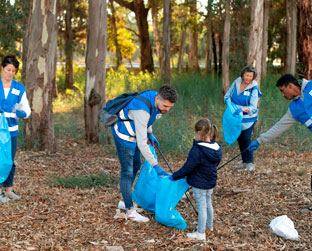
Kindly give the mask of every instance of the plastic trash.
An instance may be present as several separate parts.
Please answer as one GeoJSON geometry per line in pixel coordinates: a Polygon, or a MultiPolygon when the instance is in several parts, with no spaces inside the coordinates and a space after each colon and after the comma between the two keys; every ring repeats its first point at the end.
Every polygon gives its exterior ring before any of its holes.
{"type": "Polygon", "coordinates": [[[298,233],[294,226],[294,224],[291,219],[288,218],[287,215],[283,215],[278,217],[277,217],[271,221],[270,226],[271,230],[272,228],[273,233],[286,239],[295,240],[296,240],[299,238],[298,233]]]}
{"type": "MultiPolygon", "coordinates": [[[[155,213],[155,217],[156,221],[162,224],[167,226],[184,230],[186,229],[187,225],[185,221],[178,211],[174,209],[175,207],[189,187],[185,179],[180,180],[176,181],[171,181],[168,176],[163,177],[159,177],[156,172],[154,168],[146,161],[145,161],[138,177],[132,197],[135,202],[141,207],[147,210],[155,213]]],[[[150,146],[150,148],[155,157],[156,157],[154,146],[150,146]]]]}
{"type": "Polygon", "coordinates": [[[11,138],[10,133],[8,129],[8,123],[3,113],[0,113],[0,183],[3,183],[7,178],[10,172],[13,165],[11,147],[11,138]]]}
{"type": "Polygon", "coordinates": [[[241,133],[241,126],[243,117],[243,113],[239,111],[239,108],[233,103],[228,101],[229,105],[228,104],[222,118],[223,133],[225,142],[229,145],[233,144],[237,139],[241,133]]]}

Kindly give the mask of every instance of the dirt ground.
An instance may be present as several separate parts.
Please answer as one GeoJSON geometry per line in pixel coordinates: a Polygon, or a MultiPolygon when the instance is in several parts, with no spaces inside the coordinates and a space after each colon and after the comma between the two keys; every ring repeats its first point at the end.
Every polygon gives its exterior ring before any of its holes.
{"type": "MultiPolygon", "coordinates": [[[[186,199],[182,199],[176,208],[186,220],[189,227],[184,231],[164,226],[154,220],[154,215],[145,211],[143,214],[149,217],[151,221],[147,223],[137,223],[123,219],[115,219],[117,203],[121,197],[118,186],[87,189],[68,189],[48,186],[47,181],[50,177],[64,177],[105,173],[118,178],[120,169],[118,159],[112,155],[107,154],[103,146],[86,144],[83,140],[59,140],[57,153],[18,151],[16,160],[17,166],[15,182],[15,190],[23,198],[1,205],[0,220],[0,250],[312,250],[311,213],[300,215],[299,210],[311,204],[310,174],[312,155],[286,151],[280,147],[262,147],[255,153],[256,171],[237,170],[232,167],[238,160],[226,166],[219,171],[218,184],[213,193],[214,217],[214,231],[207,234],[207,243],[192,241],[186,238],[186,233],[195,230],[197,218],[192,208],[186,199]],[[293,222],[300,236],[298,241],[286,240],[273,234],[269,226],[271,220],[280,215],[287,215],[293,222]]],[[[184,157],[167,157],[171,166],[176,170],[184,163],[184,157]]],[[[234,148],[231,152],[224,152],[223,164],[239,151],[234,148]]]]}

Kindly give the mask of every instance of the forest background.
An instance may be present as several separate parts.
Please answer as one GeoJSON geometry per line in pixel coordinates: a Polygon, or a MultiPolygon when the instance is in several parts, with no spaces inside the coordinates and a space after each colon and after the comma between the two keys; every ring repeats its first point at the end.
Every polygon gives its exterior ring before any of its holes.
{"type": "MultiPolygon", "coordinates": [[[[276,80],[284,73],[293,73],[299,78],[312,79],[312,0],[209,0],[205,1],[135,0],[48,0],[0,0],[0,56],[15,53],[23,63],[15,79],[25,84],[32,111],[30,118],[19,122],[16,189],[23,199],[3,205],[0,214],[0,250],[98,250],[107,246],[121,246],[126,250],[160,249],[165,250],[271,250],[311,250],[310,223],[306,215],[299,214],[299,209],[311,204],[310,176],[311,164],[311,132],[298,123],[280,137],[261,147],[255,154],[256,168],[255,172],[244,172],[227,166],[218,173],[218,185],[214,191],[215,231],[209,234],[207,243],[196,243],[185,238],[185,232],[158,224],[151,213],[144,212],[152,221],[144,225],[137,225],[123,219],[115,219],[117,202],[120,198],[118,183],[120,168],[109,129],[103,127],[98,119],[100,111],[105,102],[121,93],[159,88],[163,83],[171,83],[177,88],[180,98],[171,111],[153,125],[153,130],[160,143],[160,147],[174,170],[181,167],[192,144],[194,123],[201,117],[207,117],[219,127],[221,137],[220,142],[223,149],[223,164],[239,153],[238,145],[226,146],[222,134],[223,96],[232,81],[239,77],[242,67],[253,64],[259,73],[257,78],[262,94],[259,107],[260,117],[253,135],[253,139],[277,122],[286,111],[289,103],[275,86],[276,80]],[[273,235],[269,228],[270,219],[285,213],[293,220],[300,235],[300,241],[288,241],[273,235]]],[[[196,216],[187,201],[182,199],[176,207],[188,223],[188,231],[196,228],[196,216]]],[[[167,165],[160,159],[162,167],[167,165]]]]}

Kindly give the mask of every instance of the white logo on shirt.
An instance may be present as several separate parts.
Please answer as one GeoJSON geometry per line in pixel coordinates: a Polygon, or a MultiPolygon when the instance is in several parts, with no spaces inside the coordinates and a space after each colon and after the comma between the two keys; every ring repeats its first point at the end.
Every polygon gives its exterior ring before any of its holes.
{"type": "Polygon", "coordinates": [[[244,91],[244,95],[247,96],[251,95],[250,94],[250,92],[248,91],[244,91]]]}
{"type": "Polygon", "coordinates": [[[14,88],[13,88],[11,93],[17,95],[21,94],[20,93],[20,91],[14,88]]]}
{"type": "Polygon", "coordinates": [[[310,96],[312,96],[312,90],[309,92],[310,96]]]}

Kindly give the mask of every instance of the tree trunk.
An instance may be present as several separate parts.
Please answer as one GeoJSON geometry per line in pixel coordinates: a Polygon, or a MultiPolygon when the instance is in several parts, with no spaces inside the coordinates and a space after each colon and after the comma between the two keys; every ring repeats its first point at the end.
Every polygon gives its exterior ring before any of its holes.
{"type": "MultiPolygon", "coordinates": [[[[199,65],[198,62],[198,40],[197,23],[193,23],[190,27],[189,47],[188,65],[189,69],[195,72],[199,73],[200,71],[199,65]]],[[[190,15],[193,20],[196,20],[197,14],[196,0],[191,0],[190,3],[190,15]]]]}
{"type": "Polygon", "coordinates": [[[144,7],[144,0],[134,0],[130,2],[123,0],[113,0],[122,6],[127,8],[134,12],[137,24],[139,35],[139,40],[141,52],[140,56],[141,64],[141,70],[144,71],[153,72],[154,70],[154,66],[152,54],[152,49],[150,40],[149,36],[148,25],[147,17],[149,9],[144,7]]]}
{"type": "Polygon", "coordinates": [[[230,2],[232,0],[226,0],[225,5],[225,13],[224,32],[223,42],[222,55],[222,81],[223,79],[222,86],[222,91],[223,97],[227,91],[228,90],[230,85],[229,70],[229,52],[230,32],[231,25],[230,2]]]}
{"type": "Polygon", "coordinates": [[[218,42],[219,42],[217,47],[218,53],[218,75],[221,75],[222,69],[222,53],[223,43],[221,35],[222,34],[218,34],[218,42]]]}
{"type": "Polygon", "coordinates": [[[25,137],[26,147],[30,148],[39,142],[39,149],[54,152],[56,148],[54,130],[54,124],[52,106],[52,87],[56,80],[56,57],[57,37],[56,14],[56,0],[44,1],[46,0],[34,0],[32,11],[28,26],[28,46],[27,55],[26,78],[27,94],[32,110],[32,114],[25,123],[25,137]]]}
{"type": "Polygon", "coordinates": [[[118,35],[116,21],[115,15],[116,13],[113,0],[110,0],[111,16],[111,21],[112,29],[114,33],[114,42],[116,49],[116,69],[118,70],[120,65],[122,61],[122,57],[121,52],[119,46],[118,39],[118,35]]]}
{"type": "Polygon", "coordinates": [[[184,56],[186,45],[186,40],[187,34],[185,25],[186,19],[187,14],[186,14],[185,10],[184,10],[182,22],[181,27],[182,32],[181,33],[181,41],[179,53],[178,60],[178,64],[177,69],[178,67],[178,72],[181,73],[183,68],[183,62],[184,56]]]}
{"type": "Polygon", "coordinates": [[[252,0],[251,3],[251,24],[249,36],[248,47],[248,51],[247,64],[249,65],[253,65],[256,69],[258,73],[258,75],[256,79],[258,83],[258,86],[260,86],[261,76],[262,53],[263,27],[263,12],[264,0],[252,0]]]}
{"type": "Polygon", "coordinates": [[[66,4],[65,23],[65,67],[66,65],[65,74],[65,82],[66,88],[71,89],[73,89],[74,82],[73,71],[73,39],[72,22],[73,0],[67,0],[66,4]]]}
{"type": "Polygon", "coordinates": [[[206,25],[207,32],[206,34],[206,38],[205,57],[205,70],[207,74],[210,74],[212,70],[213,49],[212,46],[212,28],[211,15],[212,11],[211,11],[213,0],[208,0],[207,10],[206,25]]]}
{"type": "Polygon", "coordinates": [[[161,38],[159,28],[158,16],[159,6],[159,1],[151,1],[152,7],[151,6],[152,14],[152,20],[154,35],[156,48],[156,52],[158,60],[159,68],[161,72],[162,66],[162,57],[161,42],[161,38]]]}
{"type": "Polygon", "coordinates": [[[218,58],[217,52],[216,37],[215,33],[213,31],[212,34],[212,41],[213,51],[214,71],[215,75],[218,71],[218,63],[217,56],[218,58]]]}
{"type": "Polygon", "coordinates": [[[263,29],[263,33],[262,58],[262,64],[261,68],[262,72],[262,79],[265,79],[267,74],[267,60],[268,42],[268,32],[269,14],[269,8],[270,0],[265,0],[264,5],[263,29]]]}
{"type": "Polygon", "coordinates": [[[163,31],[163,51],[162,55],[163,55],[162,61],[163,59],[162,66],[162,78],[164,82],[164,83],[169,84],[171,83],[171,79],[170,58],[170,37],[171,17],[171,9],[170,0],[164,0],[164,10],[163,31]]]}
{"type": "Polygon", "coordinates": [[[88,20],[87,55],[86,53],[86,74],[85,97],[85,101],[84,103],[86,140],[91,143],[99,143],[99,113],[101,108],[101,104],[105,102],[105,88],[106,66],[107,33],[107,22],[106,1],[89,1],[88,20]]]}
{"type": "Polygon", "coordinates": [[[299,33],[299,45],[302,49],[302,57],[303,73],[305,78],[308,79],[312,79],[312,14],[311,16],[312,10],[312,4],[311,0],[300,0],[302,1],[298,1],[298,5],[300,14],[299,33]]]}
{"type": "Polygon", "coordinates": [[[286,19],[287,29],[286,50],[286,58],[285,69],[285,73],[290,73],[294,75],[296,70],[296,55],[297,49],[296,51],[297,43],[297,9],[296,0],[287,0],[285,1],[286,7],[286,19]]]}

